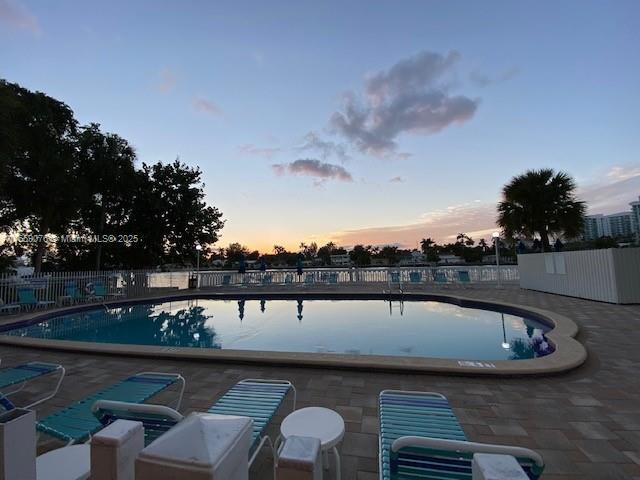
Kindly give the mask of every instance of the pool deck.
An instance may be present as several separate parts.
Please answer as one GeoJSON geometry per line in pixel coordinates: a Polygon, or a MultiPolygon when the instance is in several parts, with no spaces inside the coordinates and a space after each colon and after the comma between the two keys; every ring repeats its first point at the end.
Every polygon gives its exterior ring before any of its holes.
{"type": "MultiPolygon", "coordinates": [[[[209,360],[159,359],[56,351],[1,345],[2,367],[35,360],[61,363],[67,368],[67,375],[58,396],[37,408],[39,416],[43,416],[129,375],[144,370],[181,372],[187,381],[182,412],[203,411],[239,379],[250,377],[290,379],[298,389],[299,407],[318,405],[335,409],[345,418],[347,432],[340,448],[342,459],[342,479],[377,480],[377,395],[383,389],[437,390],[448,397],[470,441],[518,445],[534,449],[541,453],[547,465],[542,479],[640,479],[640,305],[614,305],[510,288],[476,287],[462,291],[451,288],[443,290],[430,287],[428,291],[528,306],[553,311],[570,318],[581,328],[576,339],[586,347],[589,356],[584,364],[566,373],[545,376],[513,378],[465,377],[439,374],[391,373],[314,368],[249,365],[209,360]]],[[[265,450],[258,458],[251,472],[251,478],[271,479],[271,462],[265,450]]],[[[340,290],[354,292],[371,291],[375,288],[339,286],[340,290]]],[[[41,452],[58,445],[45,439],[40,445],[41,452]]],[[[228,292],[246,293],[251,290],[229,288],[228,292]]],[[[276,435],[280,417],[271,428],[276,435]]],[[[407,291],[426,292],[417,286],[407,291]]],[[[313,287],[312,292],[324,291],[321,287],[313,287]]],[[[283,291],[278,286],[267,291],[283,291]]],[[[9,321],[9,317],[3,317],[1,323],[9,321]]],[[[335,292],[335,287],[325,290],[335,292]]]]}

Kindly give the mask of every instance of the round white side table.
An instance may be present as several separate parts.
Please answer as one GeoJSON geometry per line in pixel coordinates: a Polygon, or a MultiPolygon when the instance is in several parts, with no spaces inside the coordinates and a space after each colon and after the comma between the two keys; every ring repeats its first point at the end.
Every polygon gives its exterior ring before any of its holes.
{"type": "Polygon", "coordinates": [[[90,474],[90,445],[86,444],[82,444],[59,448],[48,452],[37,457],[36,462],[36,470],[37,480],[83,480],[88,478],[90,474]]]}
{"type": "Polygon", "coordinates": [[[327,408],[321,407],[307,407],[295,411],[288,415],[283,421],[281,425],[281,437],[286,440],[289,436],[304,436],[316,438],[320,440],[325,468],[328,468],[328,451],[332,450],[335,458],[336,466],[336,478],[340,480],[341,476],[340,469],[341,471],[340,458],[337,446],[343,438],[345,431],[345,426],[343,418],[336,412],[327,408]]]}

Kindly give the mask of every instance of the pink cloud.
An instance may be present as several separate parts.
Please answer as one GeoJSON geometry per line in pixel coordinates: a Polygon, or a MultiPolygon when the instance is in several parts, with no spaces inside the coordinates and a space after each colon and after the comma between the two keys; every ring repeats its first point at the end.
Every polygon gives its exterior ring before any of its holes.
{"type": "Polygon", "coordinates": [[[604,177],[578,188],[578,196],[583,200],[587,202],[588,214],[594,214],[598,213],[607,214],[630,210],[629,203],[637,200],[640,193],[640,165],[629,165],[625,166],[615,166],[611,167],[604,177]]]}
{"type": "Polygon", "coordinates": [[[277,175],[283,175],[287,174],[308,176],[316,178],[316,186],[321,185],[324,181],[332,179],[347,182],[353,182],[352,176],[343,166],[322,162],[316,159],[299,159],[293,162],[284,164],[275,164],[271,167],[277,175]]]}
{"type": "Polygon", "coordinates": [[[34,34],[39,35],[41,31],[39,23],[36,17],[23,6],[18,4],[18,2],[14,0],[0,0],[0,23],[4,23],[15,29],[22,30],[27,30],[34,34]]]}
{"type": "Polygon", "coordinates": [[[259,147],[255,145],[250,144],[239,145],[238,149],[242,155],[247,155],[258,156],[270,159],[271,158],[282,151],[282,148],[276,147],[259,147]]]}
{"type": "Polygon", "coordinates": [[[198,111],[201,112],[216,116],[220,116],[223,115],[223,111],[218,107],[218,105],[213,102],[203,98],[196,98],[193,103],[194,108],[198,111]]]}
{"type": "Polygon", "coordinates": [[[477,201],[465,204],[451,206],[444,209],[431,211],[425,214],[413,224],[365,228],[336,232],[329,236],[332,240],[341,245],[370,244],[375,245],[396,244],[408,248],[414,247],[420,239],[430,237],[438,242],[443,243],[455,241],[455,236],[460,232],[464,232],[470,235],[476,240],[483,238],[488,238],[495,229],[496,208],[495,204],[477,201]]]}
{"type": "Polygon", "coordinates": [[[177,76],[173,70],[169,68],[165,68],[159,73],[160,80],[157,86],[158,90],[162,93],[168,93],[172,91],[175,87],[177,83],[177,76]]]}

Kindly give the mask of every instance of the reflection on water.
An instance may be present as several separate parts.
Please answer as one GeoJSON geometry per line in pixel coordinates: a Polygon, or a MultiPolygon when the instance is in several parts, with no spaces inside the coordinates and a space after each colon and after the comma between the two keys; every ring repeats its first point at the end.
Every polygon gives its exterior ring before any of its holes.
{"type": "Polygon", "coordinates": [[[212,325],[206,323],[213,316],[205,313],[205,308],[194,303],[176,308],[158,309],[156,305],[135,305],[107,310],[101,309],[56,318],[21,329],[10,331],[12,335],[57,339],[110,343],[127,343],[166,346],[184,346],[204,348],[222,348],[216,341],[216,332],[212,325]]]}
{"type": "Polygon", "coordinates": [[[254,350],[414,356],[474,360],[526,359],[547,355],[554,350],[545,337],[547,327],[534,320],[492,311],[464,308],[445,303],[408,301],[391,303],[380,300],[361,301],[343,300],[244,300],[225,301],[201,299],[138,305],[89,311],[56,318],[8,333],[14,335],[93,342],[254,350]]]}

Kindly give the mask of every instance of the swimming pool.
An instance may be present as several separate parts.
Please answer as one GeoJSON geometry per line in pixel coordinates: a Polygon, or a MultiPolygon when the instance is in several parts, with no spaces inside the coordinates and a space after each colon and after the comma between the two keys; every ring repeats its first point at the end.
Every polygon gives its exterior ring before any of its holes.
{"type": "Polygon", "coordinates": [[[554,348],[544,335],[550,330],[549,326],[535,319],[492,310],[465,307],[438,301],[333,300],[300,298],[296,299],[190,299],[141,303],[91,309],[46,319],[38,323],[4,332],[11,336],[104,343],[209,349],[352,354],[475,360],[515,360],[536,358],[552,353],[554,348]]]}

